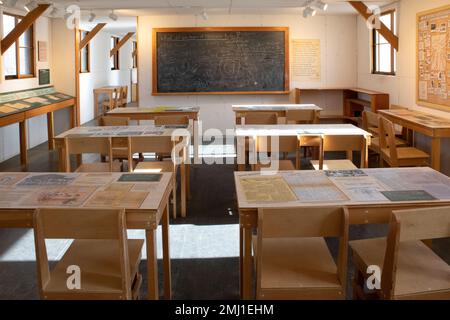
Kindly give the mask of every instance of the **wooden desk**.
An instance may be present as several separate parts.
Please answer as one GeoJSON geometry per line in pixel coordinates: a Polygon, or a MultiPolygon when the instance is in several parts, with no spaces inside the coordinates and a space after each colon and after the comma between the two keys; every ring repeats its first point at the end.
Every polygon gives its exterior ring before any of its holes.
{"type": "Polygon", "coordinates": [[[148,279],[148,299],[158,299],[157,241],[156,237],[158,224],[162,223],[163,264],[164,274],[164,299],[171,299],[171,273],[169,243],[169,217],[168,212],[169,196],[172,191],[172,173],[164,173],[153,175],[131,174],[132,175],[159,177],[160,181],[148,182],[126,182],[118,181],[123,177],[130,177],[130,174],[114,173],[0,173],[0,228],[34,228],[33,215],[35,209],[45,207],[114,208],[126,208],[126,221],[128,229],[144,229],[146,234],[147,267],[148,279]],[[121,185],[131,185],[128,189],[121,188],[122,191],[110,191],[110,188],[117,188],[121,185]]]}
{"type": "Polygon", "coordinates": [[[381,110],[380,114],[391,121],[408,129],[422,134],[431,137],[432,141],[431,146],[431,164],[432,168],[438,171],[440,170],[441,146],[441,138],[450,138],[450,120],[440,117],[407,109],[392,109],[390,110],[381,110]]]}
{"type": "Polygon", "coordinates": [[[327,171],[290,171],[280,172],[275,175],[262,175],[258,172],[235,172],[235,181],[240,219],[240,276],[241,295],[243,299],[252,299],[252,286],[253,272],[252,249],[251,243],[253,229],[258,228],[257,221],[258,208],[308,207],[315,206],[344,206],[349,209],[349,224],[371,224],[388,223],[392,210],[439,206],[445,206],[450,204],[450,178],[430,168],[386,168],[384,169],[369,169],[345,171],[330,171],[327,176],[327,171]],[[409,194],[397,195],[397,199],[412,199],[400,201],[391,201],[382,194],[383,191],[401,191],[404,190],[423,190],[434,196],[437,200],[412,200],[417,198],[409,194]],[[262,183],[258,183],[258,179],[263,179],[262,183]]]}
{"type": "Polygon", "coordinates": [[[50,150],[54,149],[53,139],[54,135],[54,117],[53,112],[67,108],[72,108],[69,121],[71,127],[75,126],[76,113],[75,98],[71,96],[57,92],[52,86],[42,88],[6,93],[0,94],[0,127],[10,125],[15,123],[19,123],[20,144],[20,155],[21,165],[27,166],[27,124],[26,120],[40,115],[47,114],[48,145],[50,150]]]}
{"type": "Polygon", "coordinates": [[[353,118],[365,108],[369,108],[373,112],[377,112],[382,109],[389,109],[390,104],[389,101],[389,94],[361,88],[349,88],[333,87],[329,88],[295,88],[295,103],[301,103],[302,92],[315,92],[319,93],[325,91],[343,91],[343,116],[347,118],[353,118]],[[369,100],[358,99],[358,94],[364,94],[369,96],[369,100]]]}
{"type": "MultiPolygon", "coordinates": [[[[176,129],[177,131],[176,138],[180,139],[185,138],[189,141],[192,130],[192,126],[188,126],[185,130],[178,128],[159,127],[152,125],[147,126],[119,126],[109,127],[105,126],[95,127],[77,127],[67,131],[59,135],[55,138],[55,146],[59,149],[60,165],[60,170],[65,173],[66,169],[66,155],[65,151],[66,147],[64,138],[72,136],[73,137],[79,136],[84,138],[95,137],[110,137],[113,139],[121,139],[131,137],[141,137],[145,136],[160,137],[172,137],[176,129]]],[[[181,174],[181,213],[182,217],[186,217],[187,205],[187,164],[184,160],[180,166],[181,174]]],[[[187,156],[187,146],[184,146],[181,150],[181,157],[185,160],[187,156]]]]}
{"type": "Polygon", "coordinates": [[[193,152],[195,163],[199,163],[199,147],[198,124],[200,107],[162,107],[135,107],[117,108],[107,113],[108,116],[126,117],[132,120],[154,120],[156,117],[169,115],[186,116],[192,121],[193,131],[192,138],[193,136],[193,152]]]}
{"type": "MultiPolygon", "coordinates": [[[[115,91],[120,90],[121,86],[103,86],[105,87],[96,88],[93,90],[93,94],[94,118],[97,118],[99,115],[99,98],[100,94],[107,94],[109,97],[110,104],[113,100],[113,95],[115,91]]],[[[103,112],[104,114],[104,110],[102,110],[103,112]]]]}
{"type": "Polygon", "coordinates": [[[286,112],[289,110],[312,110],[321,111],[323,109],[313,104],[277,104],[275,105],[233,105],[231,109],[235,112],[236,122],[237,125],[241,124],[245,124],[245,117],[248,113],[267,112],[276,113],[278,117],[286,117],[286,112]]]}
{"type": "MultiPolygon", "coordinates": [[[[370,145],[371,134],[353,125],[347,124],[313,124],[309,125],[236,125],[235,132],[237,139],[237,148],[238,170],[243,172],[245,169],[245,138],[247,137],[252,138],[260,136],[269,136],[273,137],[290,136],[315,136],[338,135],[363,135],[367,140],[366,148],[370,145]]],[[[366,157],[366,168],[368,160],[366,157]]],[[[366,150],[366,155],[368,154],[368,150],[366,150]]]]}

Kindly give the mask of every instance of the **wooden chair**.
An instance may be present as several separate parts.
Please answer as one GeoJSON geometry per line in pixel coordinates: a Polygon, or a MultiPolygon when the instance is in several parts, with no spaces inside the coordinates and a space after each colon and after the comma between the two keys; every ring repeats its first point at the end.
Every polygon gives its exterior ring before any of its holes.
{"type": "Polygon", "coordinates": [[[125,209],[85,209],[62,208],[58,209],[39,209],[34,212],[34,230],[39,291],[42,299],[60,300],[111,299],[137,299],[142,281],[142,277],[139,273],[139,267],[144,240],[128,240],[125,215],[125,209]],[[50,271],[47,253],[45,239],[74,239],[70,246],[55,266],[50,271]],[[70,266],[79,266],[80,276],[80,288],[69,289],[67,284],[70,276],[68,272],[70,266]]]}
{"type": "Polygon", "coordinates": [[[397,211],[393,211],[387,238],[379,238],[351,241],[350,245],[352,249],[355,268],[355,277],[353,283],[354,298],[368,298],[421,300],[426,299],[450,299],[450,266],[420,240],[426,240],[450,237],[450,207],[397,211]],[[375,289],[364,292],[368,266],[379,266],[381,270],[380,290],[375,289]]]}
{"type": "Polygon", "coordinates": [[[301,299],[345,299],[346,295],[348,229],[348,213],[346,208],[330,207],[313,207],[309,208],[258,209],[258,230],[256,252],[257,287],[256,292],[257,299],[284,299],[288,300],[301,299]],[[324,237],[339,237],[339,248],[337,265],[334,261],[325,241],[324,237]]]}
{"type": "MultiPolygon", "coordinates": [[[[380,139],[379,135],[380,135],[379,123],[380,115],[377,114],[370,111],[363,111],[362,116],[362,126],[364,130],[373,134],[373,138],[371,139],[371,143],[368,147],[370,150],[379,155],[380,153],[380,139]]],[[[396,136],[395,141],[397,147],[403,147],[409,145],[406,141],[396,136]]]]}
{"type": "Polygon", "coordinates": [[[120,102],[118,107],[126,107],[126,106],[128,102],[128,86],[122,86],[122,89],[120,102]]]}
{"type": "Polygon", "coordinates": [[[358,168],[353,163],[353,151],[360,151],[360,168],[367,168],[367,161],[366,146],[367,142],[365,137],[361,135],[328,135],[322,137],[322,145],[318,160],[312,160],[310,161],[315,170],[353,170],[358,168]],[[346,151],[347,156],[347,160],[324,160],[325,152],[331,151],[346,151]]]}
{"type": "MultiPolygon", "coordinates": [[[[114,160],[119,160],[123,166],[123,161],[128,161],[128,143],[126,139],[122,138],[112,138],[112,151],[114,160]]],[[[130,125],[130,118],[124,117],[106,116],[100,117],[99,124],[101,126],[126,126],[130,125]]]]}
{"type": "Polygon", "coordinates": [[[319,118],[320,112],[316,110],[287,110],[286,113],[286,123],[289,124],[316,124],[319,122],[319,118]]]}
{"type": "Polygon", "coordinates": [[[163,154],[171,154],[172,150],[175,146],[175,142],[171,140],[171,136],[161,137],[147,136],[149,137],[132,137],[128,138],[128,148],[129,152],[128,156],[129,172],[151,173],[166,172],[173,172],[172,182],[173,184],[173,216],[175,220],[177,216],[177,173],[178,165],[172,161],[159,161],[139,162],[134,169],[133,166],[133,154],[140,153],[153,152],[163,154]]]}
{"type": "Polygon", "coordinates": [[[120,106],[122,99],[123,92],[123,88],[121,87],[118,89],[114,89],[109,95],[108,99],[103,101],[103,110],[110,111],[120,106]]]}
{"type": "Polygon", "coordinates": [[[255,155],[257,159],[257,163],[252,166],[253,171],[261,171],[261,169],[270,167],[270,166],[278,168],[278,170],[294,170],[300,167],[300,150],[298,144],[298,137],[279,137],[261,136],[257,136],[255,143],[255,155]],[[295,152],[296,156],[296,168],[290,160],[285,160],[273,159],[271,155],[281,153],[286,154],[290,152],[295,152]],[[259,162],[260,154],[270,155],[268,160],[271,159],[271,164],[262,164],[259,162]],[[274,146],[272,146],[274,137],[278,139],[274,146]],[[272,149],[275,146],[276,150],[272,149]]]}
{"type": "Polygon", "coordinates": [[[128,126],[130,123],[130,118],[126,117],[105,116],[104,116],[102,116],[99,121],[99,125],[102,126],[128,126]]]}
{"type": "Polygon", "coordinates": [[[425,166],[427,165],[430,157],[427,153],[413,147],[397,147],[394,125],[392,122],[383,117],[380,117],[379,125],[380,131],[380,153],[382,160],[379,165],[383,166],[384,165],[383,161],[391,167],[425,166]]]}
{"type": "Polygon", "coordinates": [[[110,137],[94,137],[84,138],[65,137],[65,147],[66,168],[67,172],[71,172],[70,155],[96,154],[103,156],[107,156],[107,163],[100,162],[92,163],[83,163],[74,171],[79,172],[121,172],[121,164],[113,161],[112,152],[112,143],[110,137]]]}
{"type": "Polygon", "coordinates": [[[175,125],[189,125],[189,117],[182,115],[166,115],[162,116],[158,116],[154,118],[155,125],[158,126],[163,126],[168,125],[166,126],[175,125]]]}

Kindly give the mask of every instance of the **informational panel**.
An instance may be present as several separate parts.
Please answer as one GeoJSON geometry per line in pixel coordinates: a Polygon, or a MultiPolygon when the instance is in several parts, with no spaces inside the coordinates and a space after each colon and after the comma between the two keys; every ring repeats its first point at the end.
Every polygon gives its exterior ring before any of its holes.
{"type": "Polygon", "coordinates": [[[193,28],[153,29],[153,95],[200,94],[247,94],[252,93],[285,94],[289,92],[289,28],[281,28],[245,27],[243,28],[193,28]]]}
{"type": "Polygon", "coordinates": [[[421,105],[446,110],[450,110],[450,6],[444,7],[425,12],[419,13],[417,17],[417,96],[417,103],[421,105]]]}
{"type": "Polygon", "coordinates": [[[298,81],[321,81],[321,60],[320,39],[295,39],[292,41],[293,51],[293,80],[298,81]]]}

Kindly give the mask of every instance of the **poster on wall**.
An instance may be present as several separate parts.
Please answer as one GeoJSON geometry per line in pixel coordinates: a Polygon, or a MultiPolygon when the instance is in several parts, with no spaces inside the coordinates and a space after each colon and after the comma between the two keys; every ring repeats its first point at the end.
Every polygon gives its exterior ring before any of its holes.
{"type": "Polygon", "coordinates": [[[47,62],[47,42],[42,41],[38,41],[38,61],[41,62],[47,62]]]}
{"type": "Polygon", "coordinates": [[[321,81],[321,56],[320,39],[292,39],[293,53],[293,81],[321,81]]]}
{"type": "Polygon", "coordinates": [[[450,6],[447,6],[424,12],[418,13],[417,20],[417,104],[424,106],[450,111],[450,6]]]}

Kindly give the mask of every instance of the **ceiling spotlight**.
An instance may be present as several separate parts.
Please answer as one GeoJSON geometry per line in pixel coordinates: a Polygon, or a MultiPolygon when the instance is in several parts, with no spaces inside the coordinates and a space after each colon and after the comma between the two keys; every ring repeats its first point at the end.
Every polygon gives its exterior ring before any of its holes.
{"type": "Polygon", "coordinates": [[[93,22],[96,17],[95,13],[91,11],[88,19],[89,22],[93,22]]]}
{"type": "Polygon", "coordinates": [[[118,16],[115,14],[113,10],[112,10],[110,14],[109,13],[109,18],[114,21],[117,21],[118,20],[118,16]]]}
{"type": "Polygon", "coordinates": [[[4,4],[3,1],[0,0],[0,5],[3,5],[4,4]]]}
{"type": "Polygon", "coordinates": [[[321,10],[325,10],[323,11],[327,10],[328,6],[328,4],[320,0],[317,0],[315,4],[315,6],[321,10]]]}
{"type": "Polygon", "coordinates": [[[25,5],[24,6],[25,10],[29,12],[35,9],[38,5],[36,1],[31,1],[29,2],[25,5]]]}
{"type": "Polygon", "coordinates": [[[57,7],[53,5],[52,8],[51,13],[50,11],[50,16],[55,17],[56,17],[59,11],[57,7]]]}
{"type": "Polygon", "coordinates": [[[201,14],[201,15],[203,19],[203,20],[207,21],[208,19],[209,18],[207,13],[206,10],[203,10],[201,14]]]}
{"type": "Polygon", "coordinates": [[[316,12],[316,10],[314,10],[314,9],[310,7],[306,7],[303,11],[303,17],[306,18],[310,17],[315,16],[316,12]]]}

